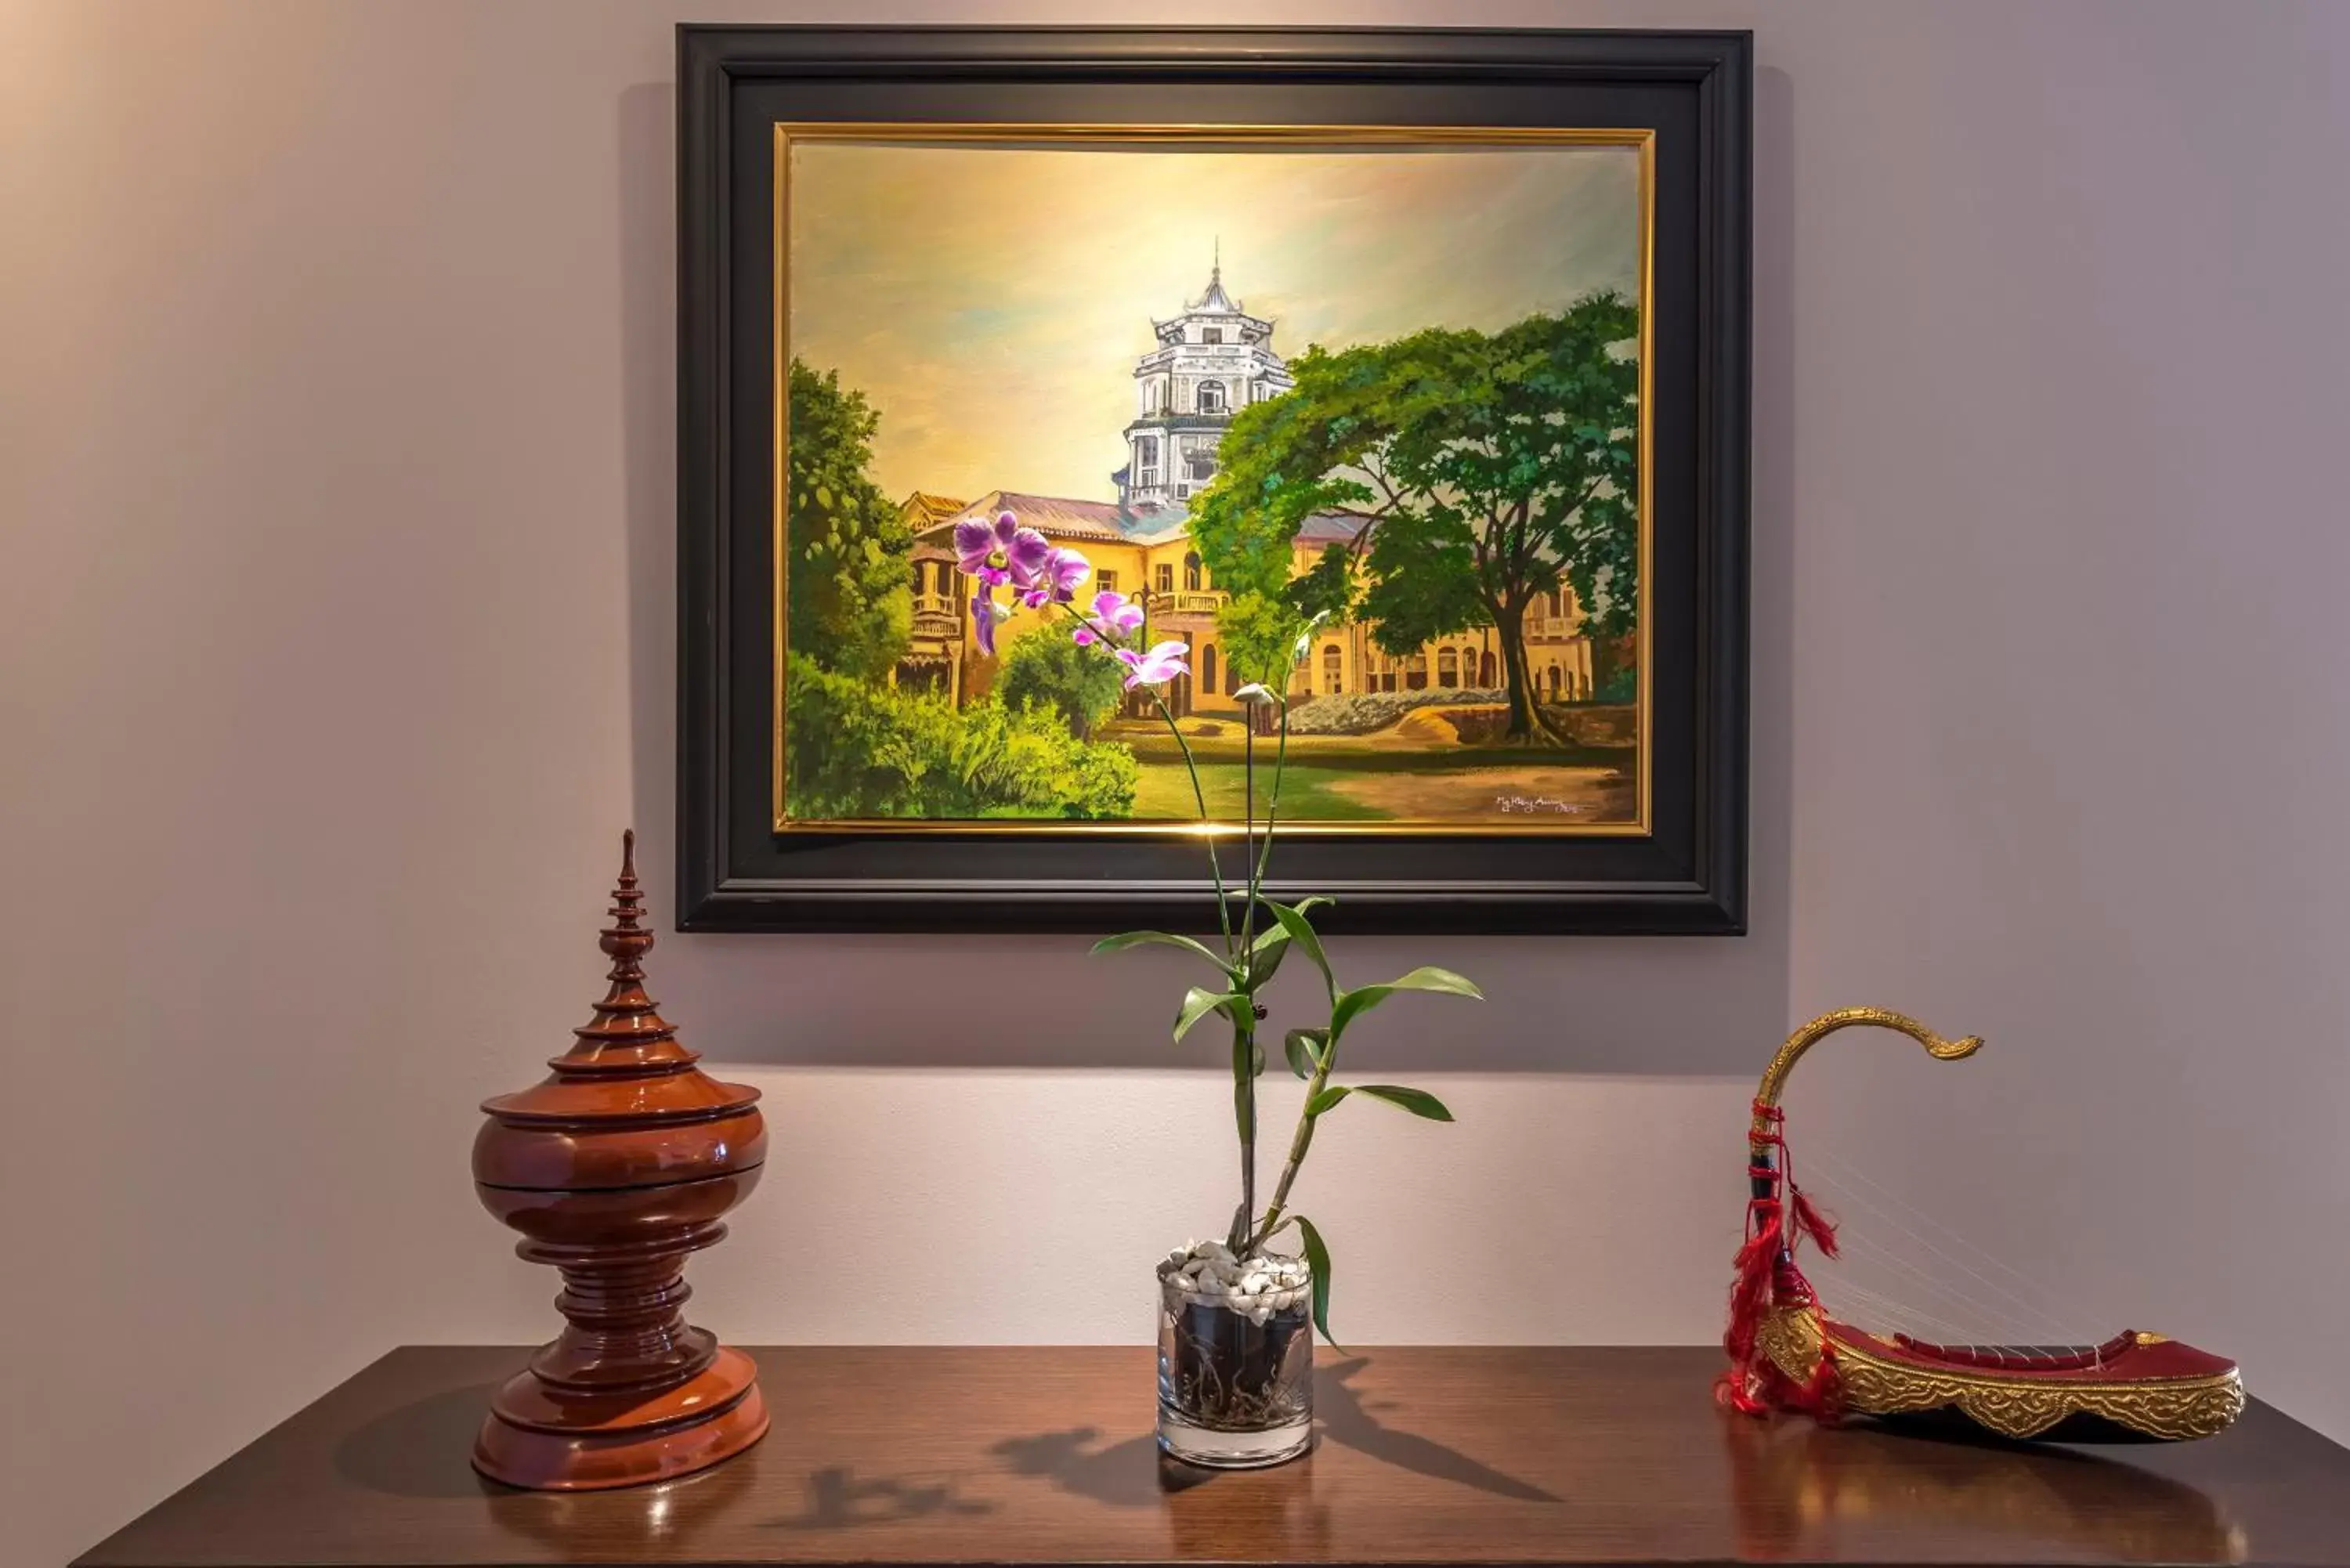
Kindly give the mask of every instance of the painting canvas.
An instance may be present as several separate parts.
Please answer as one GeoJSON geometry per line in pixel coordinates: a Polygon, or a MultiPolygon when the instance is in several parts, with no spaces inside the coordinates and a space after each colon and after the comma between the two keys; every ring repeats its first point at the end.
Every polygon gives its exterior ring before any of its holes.
{"type": "Polygon", "coordinates": [[[1648,815],[1646,349],[1650,145],[1645,133],[1288,134],[1208,142],[1175,132],[1040,135],[833,127],[778,130],[778,374],[785,382],[777,587],[776,827],[1150,827],[1201,815],[1180,747],[1200,761],[1209,819],[1233,822],[1276,731],[1275,710],[1237,695],[1253,681],[1285,695],[1288,822],[1311,828],[1637,835],[1648,815]],[[1009,515],[1086,560],[1082,604],[1113,594],[1144,616],[1135,645],[1181,644],[1183,672],[1160,687],[1126,688],[1126,669],[1079,639],[1064,607],[1019,608],[997,625],[956,546],[957,525],[1009,515]]]}

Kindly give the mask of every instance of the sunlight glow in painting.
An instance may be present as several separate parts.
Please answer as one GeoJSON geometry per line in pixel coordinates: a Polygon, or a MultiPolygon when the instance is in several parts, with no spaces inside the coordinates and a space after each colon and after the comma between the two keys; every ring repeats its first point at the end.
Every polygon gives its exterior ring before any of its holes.
{"type": "Polygon", "coordinates": [[[969,577],[955,571],[954,526],[1013,513],[1148,616],[1147,647],[1182,644],[1181,674],[1165,689],[1209,783],[1211,817],[1239,816],[1244,747],[1272,722],[1233,694],[1263,680],[1288,701],[1292,821],[1627,831],[1640,820],[1638,353],[1642,257],[1640,151],[1607,145],[1146,147],[795,138],[787,161],[788,459],[784,760],[785,813],[795,821],[940,822],[1033,818],[1163,823],[1199,815],[1177,749],[1098,649],[1075,648],[1049,606],[978,628],[969,577]],[[1302,662],[1289,653],[1312,614],[1324,618],[1302,662]]]}

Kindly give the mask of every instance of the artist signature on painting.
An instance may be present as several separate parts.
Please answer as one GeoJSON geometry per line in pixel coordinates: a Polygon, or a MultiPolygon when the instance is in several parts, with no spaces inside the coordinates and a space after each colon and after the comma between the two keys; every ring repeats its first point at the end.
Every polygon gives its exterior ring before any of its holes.
{"type": "Polygon", "coordinates": [[[1505,815],[1529,815],[1543,814],[1573,815],[1588,809],[1585,805],[1558,800],[1551,797],[1513,794],[1494,796],[1494,808],[1505,815]]]}

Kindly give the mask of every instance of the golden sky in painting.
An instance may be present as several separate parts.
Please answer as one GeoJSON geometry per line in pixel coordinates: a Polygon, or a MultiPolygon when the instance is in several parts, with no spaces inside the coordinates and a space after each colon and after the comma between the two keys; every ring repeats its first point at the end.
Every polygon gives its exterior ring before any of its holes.
{"type": "Polygon", "coordinates": [[[1491,329],[1603,287],[1638,294],[1638,152],[1616,147],[1186,151],[795,140],[789,167],[790,352],[866,392],[881,413],[874,477],[894,500],[917,488],[968,500],[993,488],[1107,500],[1134,407],[1133,362],[1154,346],[1151,327],[1201,294],[1220,239],[1225,287],[1251,313],[1274,321],[1274,348],[1291,358],[1315,341],[1335,348],[1438,325],[1491,329]]]}

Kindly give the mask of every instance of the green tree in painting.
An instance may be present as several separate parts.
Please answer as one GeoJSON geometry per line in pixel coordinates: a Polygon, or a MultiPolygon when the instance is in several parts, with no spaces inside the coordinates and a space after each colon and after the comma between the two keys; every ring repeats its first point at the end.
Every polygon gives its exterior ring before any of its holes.
{"type": "Polygon", "coordinates": [[[1556,315],[1532,316],[1495,333],[1439,328],[1336,352],[1312,348],[1291,364],[1295,389],[1240,411],[1222,441],[1219,474],[1192,504],[1193,534],[1218,582],[1233,592],[1225,634],[1274,644],[1274,621],[1299,627],[1316,611],[1336,609],[1376,623],[1375,639],[1386,652],[1406,655],[1440,635],[1492,626],[1504,652],[1511,738],[1527,741],[1549,727],[1534,700],[1523,640],[1524,614],[1537,595],[1570,586],[1586,611],[1586,630],[1600,643],[1631,629],[1638,599],[1638,419],[1637,308],[1612,293],[1596,294],[1556,315]],[[1344,506],[1375,517],[1339,566],[1329,555],[1293,583],[1291,545],[1309,514],[1344,506]]]}
{"type": "Polygon", "coordinates": [[[816,372],[795,358],[789,372],[787,558],[785,562],[788,647],[825,668],[870,681],[883,680],[903,655],[910,637],[911,595],[907,565],[912,540],[905,521],[870,479],[871,442],[880,420],[861,391],[842,387],[837,371],[816,372]]]}
{"type": "MultiPolygon", "coordinates": [[[[1285,673],[1291,663],[1291,649],[1306,619],[1281,588],[1253,586],[1237,588],[1218,615],[1218,633],[1236,683],[1258,682],[1277,691],[1286,685],[1285,673]]],[[[1211,565],[1219,587],[1231,586],[1221,569],[1211,565]]]]}
{"type": "Polygon", "coordinates": [[[1121,667],[1072,643],[1057,628],[1041,627],[1013,642],[1007,650],[995,689],[1006,707],[1016,713],[1034,705],[1056,714],[1075,739],[1088,740],[1115,711],[1121,695],[1121,667]]]}

